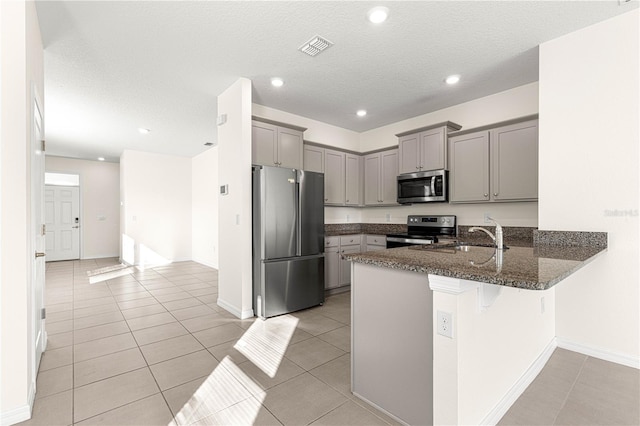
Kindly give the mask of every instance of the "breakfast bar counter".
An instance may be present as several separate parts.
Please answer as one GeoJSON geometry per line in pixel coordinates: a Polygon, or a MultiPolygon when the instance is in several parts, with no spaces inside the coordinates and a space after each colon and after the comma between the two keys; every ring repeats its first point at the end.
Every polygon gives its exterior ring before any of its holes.
{"type": "Polygon", "coordinates": [[[345,255],[346,260],[387,268],[397,269],[441,276],[532,290],[547,290],[589,262],[607,248],[600,246],[589,246],[585,247],[540,245],[532,247],[510,246],[507,250],[498,251],[492,247],[473,245],[462,245],[451,243],[396,248],[378,251],[345,255]]]}

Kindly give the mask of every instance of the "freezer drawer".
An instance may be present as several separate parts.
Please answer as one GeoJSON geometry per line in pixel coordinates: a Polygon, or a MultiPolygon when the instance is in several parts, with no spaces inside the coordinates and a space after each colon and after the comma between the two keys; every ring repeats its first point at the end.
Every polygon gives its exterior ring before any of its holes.
{"type": "Polygon", "coordinates": [[[324,255],[299,259],[265,262],[261,262],[261,279],[258,291],[254,291],[254,311],[258,317],[266,318],[315,306],[324,302],[324,255]]]}

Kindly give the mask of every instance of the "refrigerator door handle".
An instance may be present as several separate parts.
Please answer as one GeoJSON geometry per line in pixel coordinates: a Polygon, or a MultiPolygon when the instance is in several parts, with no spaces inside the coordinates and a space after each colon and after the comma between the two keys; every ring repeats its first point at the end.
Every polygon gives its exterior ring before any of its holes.
{"type": "Polygon", "coordinates": [[[299,256],[301,255],[302,238],[301,219],[301,212],[302,202],[300,194],[300,183],[299,181],[301,173],[297,172],[297,177],[295,185],[295,204],[297,207],[295,215],[296,237],[296,255],[299,256]]]}

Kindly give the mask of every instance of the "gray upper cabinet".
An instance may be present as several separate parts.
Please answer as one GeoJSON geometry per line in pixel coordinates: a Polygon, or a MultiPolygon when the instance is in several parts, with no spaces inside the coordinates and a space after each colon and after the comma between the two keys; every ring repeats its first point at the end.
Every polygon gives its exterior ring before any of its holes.
{"type": "Polygon", "coordinates": [[[325,149],[325,159],[324,163],[325,167],[325,204],[340,205],[344,205],[345,197],[345,153],[340,151],[325,149]]]}
{"type": "Polygon", "coordinates": [[[538,198],[538,120],[533,120],[527,122],[501,127],[490,132],[491,171],[492,197],[495,201],[534,200],[538,198]]]}
{"type": "Polygon", "coordinates": [[[252,162],[256,164],[276,166],[297,169],[301,169],[303,162],[303,133],[302,131],[281,126],[270,123],[254,120],[252,123],[252,162]]]}
{"type": "Polygon", "coordinates": [[[449,139],[450,173],[450,202],[478,202],[489,201],[489,131],[483,131],[454,137],[449,139]]]}
{"type": "Polygon", "coordinates": [[[393,205],[397,204],[397,186],[398,164],[398,148],[370,154],[364,156],[364,201],[365,205],[375,206],[386,205],[393,205]]]}
{"type": "Polygon", "coordinates": [[[538,120],[525,121],[454,136],[449,139],[450,173],[450,201],[464,203],[479,202],[530,201],[538,199],[538,120]]]}
{"type": "Polygon", "coordinates": [[[357,154],[344,151],[321,147],[314,144],[304,143],[304,170],[321,172],[325,174],[325,204],[336,206],[363,206],[363,157],[357,154]]]}
{"type": "Polygon", "coordinates": [[[345,156],[345,205],[350,206],[361,206],[363,203],[363,160],[362,156],[348,153],[345,156]]]}
{"type": "Polygon", "coordinates": [[[325,169],[324,165],[325,157],[325,149],[311,145],[305,144],[303,152],[303,169],[308,171],[324,173],[325,169]]]}
{"type": "Polygon", "coordinates": [[[423,171],[444,169],[448,169],[447,154],[447,135],[449,131],[459,130],[461,126],[451,122],[447,122],[395,135],[399,137],[399,174],[423,171]]]}

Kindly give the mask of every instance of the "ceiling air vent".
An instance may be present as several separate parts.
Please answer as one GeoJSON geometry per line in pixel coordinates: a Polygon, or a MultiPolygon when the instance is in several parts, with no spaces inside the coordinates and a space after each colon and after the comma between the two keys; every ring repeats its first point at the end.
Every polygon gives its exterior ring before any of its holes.
{"type": "Polygon", "coordinates": [[[333,43],[317,35],[301,46],[298,50],[308,55],[313,57],[320,53],[326,49],[333,45],[333,43]]]}

